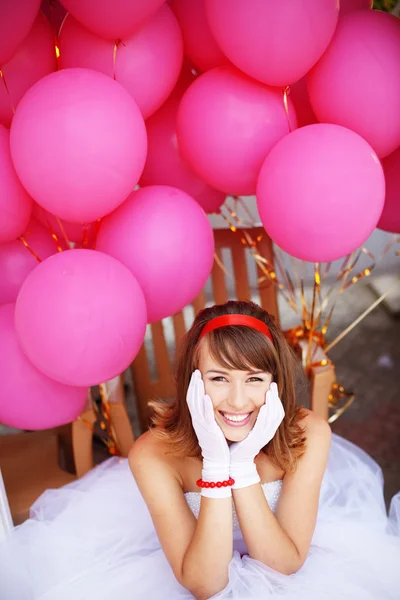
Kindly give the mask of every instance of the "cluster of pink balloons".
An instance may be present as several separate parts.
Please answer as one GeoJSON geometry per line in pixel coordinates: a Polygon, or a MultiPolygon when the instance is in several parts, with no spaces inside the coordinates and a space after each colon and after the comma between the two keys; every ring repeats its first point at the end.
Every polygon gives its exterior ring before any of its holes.
{"type": "Polygon", "coordinates": [[[196,297],[212,271],[215,238],[206,213],[219,212],[227,195],[256,195],[261,221],[274,242],[294,256],[310,261],[332,261],[354,251],[377,226],[389,231],[400,231],[400,112],[400,22],[393,15],[371,10],[371,0],[340,0],[302,0],[283,2],[260,0],[43,0],[40,14],[40,0],[17,0],[0,4],[0,268],[0,325],[4,331],[0,344],[0,376],[0,420],[13,426],[33,429],[65,423],[76,417],[84,406],[88,387],[116,376],[130,364],[143,342],[147,324],[175,314],[196,297]]]}
{"type": "MultiPolygon", "coordinates": [[[[62,70],[58,70],[53,36],[61,21],[50,24],[30,0],[24,2],[32,8],[29,27],[13,30],[21,36],[9,56],[4,52],[2,69],[4,85],[0,89],[0,180],[3,192],[0,196],[0,286],[1,366],[0,420],[8,425],[29,429],[51,427],[73,420],[84,408],[89,387],[118,375],[131,363],[143,342],[147,324],[178,312],[200,292],[211,271],[214,254],[213,231],[202,207],[209,211],[217,210],[226,196],[199,179],[181,158],[177,148],[175,123],[170,119],[168,144],[173,155],[170,181],[159,181],[157,164],[151,167],[145,122],[167,99],[176,86],[182,68],[183,50],[181,28],[170,7],[162,2],[63,2],[69,14],[63,21],[59,42],[62,70]],[[148,186],[134,192],[146,165],[148,186]]],[[[14,23],[19,15],[10,7],[9,23],[14,23]]],[[[49,18],[52,7],[45,6],[49,18]]],[[[157,150],[154,137],[151,149],[157,150]]],[[[190,76],[180,95],[191,81],[190,76]]]]}

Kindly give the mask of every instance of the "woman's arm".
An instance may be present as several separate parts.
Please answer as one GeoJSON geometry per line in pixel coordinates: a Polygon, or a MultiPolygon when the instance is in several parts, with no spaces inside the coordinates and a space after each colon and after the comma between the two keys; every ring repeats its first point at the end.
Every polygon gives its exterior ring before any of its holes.
{"type": "Polygon", "coordinates": [[[164,457],[155,452],[153,447],[145,443],[139,438],[134,444],[129,455],[129,463],[133,474],[151,515],[160,543],[178,581],[199,600],[206,599],[222,590],[228,584],[228,567],[232,557],[233,546],[232,531],[232,498],[211,498],[201,497],[201,506],[198,521],[194,516],[187,503],[182,490],[182,486],[174,469],[166,462],[164,457]]]}
{"type": "Polygon", "coordinates": [[[269,507],[260,484],[233,490],[233,498],[244,539],[251,557],[282,573],[289,575],[296,572],[303,564],[307,556],[315,526],[317,516],[320,488],[328,457],[332,431],[327,423],[310,412],[304,421],[307,446],[305,453],[299,460],[295,473],[285,475],[277,510],[275,516],[269,507]]]}

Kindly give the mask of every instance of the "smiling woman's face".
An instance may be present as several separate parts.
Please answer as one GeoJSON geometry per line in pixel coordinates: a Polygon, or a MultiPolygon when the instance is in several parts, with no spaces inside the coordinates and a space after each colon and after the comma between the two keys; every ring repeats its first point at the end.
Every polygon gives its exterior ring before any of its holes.
{"type": "Polygon", "coordinates": [[[266,393],[272,381],[272,375],[266,372],[234,370],[228,369],[215,362],[210,354],[207,343],[201,345],[199,360],[199,367],[205,387],[206,394],[210,396],[214,407],[215,420],[221,428],[227,440],[235,442],[243,440],[254,426],[260,408],[265,402],[266,393]]]}

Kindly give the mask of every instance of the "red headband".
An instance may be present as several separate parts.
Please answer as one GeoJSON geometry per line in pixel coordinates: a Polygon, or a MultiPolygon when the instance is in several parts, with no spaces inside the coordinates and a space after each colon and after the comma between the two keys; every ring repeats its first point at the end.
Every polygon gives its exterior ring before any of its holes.
{"type": "Polygon", "coordinates": [[[259,331],[267,336],[273,344],[273,338],[267,325],[263,321],[251,316],[240,314],[227,314],[212,319],[204,326],[200,334],[199,339],[215,329],[226,326],[235,325],[240,325],[250,327],[259,331]]]}

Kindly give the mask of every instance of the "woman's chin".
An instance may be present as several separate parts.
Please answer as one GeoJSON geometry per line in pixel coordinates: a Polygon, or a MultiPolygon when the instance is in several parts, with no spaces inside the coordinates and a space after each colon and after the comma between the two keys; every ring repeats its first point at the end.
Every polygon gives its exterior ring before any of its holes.
{"type": "Polygon", "coordinates": [[[221,428],[225,437],[228,442],[239,442],[245,439],[252,427],[246,426],[242,428],[237,428],[226,426],[221,427],[221,428]]]}

